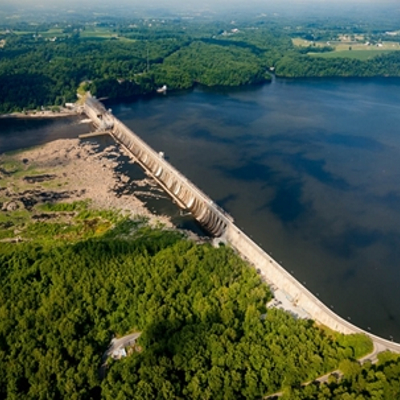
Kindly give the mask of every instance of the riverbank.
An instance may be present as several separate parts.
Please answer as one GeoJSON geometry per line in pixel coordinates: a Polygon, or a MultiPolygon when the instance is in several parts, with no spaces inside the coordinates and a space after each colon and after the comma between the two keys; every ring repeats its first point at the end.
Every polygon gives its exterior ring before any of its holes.
{"type": "MultiPolygon", "coordinates": [[[[98,144],[87,142],[82,142],[77,139],[60,139],[39,147],[8,155],[4,154],[0,156],[0,210],[6,213],[16,211],[23,213],[27,211],[31,214],[41,214],[36,209],[36,205],[47,203],[85,201],[89,201],[90,207],[94,209],[118,211],[130,217],[142,216],[148,219],[150,225],[157,226],[161,224],[170,229],[175,228],[167,216],[154,216],[138,198],[131,194],[124,194],[123,187],[132,184],[129,177],[115,170],[120,163],[116,160],[122,155],[117,145],[111,145],[101,150],[98,144]]],[[[139,187],[149,183],[149,179],[144,179],[134,183],[139,187]]]]}
{"type": "Polygon", "coordinates": [[[59,107],[59,111],[46,110],[40,111],[34,111],[34,110],[23,112],[16,112],[8,114],[0,114],[0,119],[13,119],[36,118],[58,118],[79,115],[79,113],[77,110],[73,110],[69,108],[59,107]]]}

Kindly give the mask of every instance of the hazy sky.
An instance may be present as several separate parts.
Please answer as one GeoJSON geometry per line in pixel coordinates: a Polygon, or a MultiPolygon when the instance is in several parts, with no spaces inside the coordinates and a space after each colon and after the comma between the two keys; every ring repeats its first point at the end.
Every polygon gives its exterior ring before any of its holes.
{"type": "Polygon", "coordinates": [[[9,5],[29,7],[36,7],[42,5],[60,6],[79,5],[91,6],[95,7],[100,4],[119,5],[124,5],[132,7],[142,7],[145,5],[156,6],[164,8],[172,7],[176,8],[181,7],[185,8],[195,6],[200,7],[205,5],[209,6],[230,7],[233,5],[253,4],[259,6],[270,6],[301,5],[308,6],[311,4],[316,4],[330,6],[334,6],[339,4],[344,5],[374,5],[379,6],[383,4],[399,4],[399,0],[244,0],[212,0],[208,1],[190,0],[136,0],[2,0],[0,3],[9,5]]]}
{"type": "Polygon", "coordinates": [[[225,11],[232,12],[243,10],[247,13],[276,13],[294,16],[305,15],[318,15],[345,16],[347,11],[353,17],[358,14],[374,16],[374,8],[383,12],[388,8],[389,16],[392,9],[395,15],[400,11],[400,0],[183,0],[57,0],[1,0],[0,14],[11,12],[17,12],[23,8],[25,12],[31,9],[39,10],[47,7],[49,10],[66,11],[84,11],[90,9],[112,15],[113,11],[126,12],[161,9],[166,10],[171,13],[182,11],[208,11],[220,13],[225,11]]]}

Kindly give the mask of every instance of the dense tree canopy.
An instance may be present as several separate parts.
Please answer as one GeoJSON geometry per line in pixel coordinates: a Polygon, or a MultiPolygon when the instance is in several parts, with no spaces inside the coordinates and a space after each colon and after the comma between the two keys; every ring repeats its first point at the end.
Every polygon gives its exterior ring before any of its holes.
{"type": "Polygon", "coordinates": [[[315,39],[318,35],[313,27],[312,36],[308,31],[291,33],[284,27],[271,23],[266,25],[262,21],[244,23],[241,29],[233,29],[231,24],[220,22],[203,23],[175,21],[155,25],[142,23],[138,24],[102,25],[69,24],[62,28],[49,25],[35,26],[20,24],[15,32],[0,33],[0,70],[0,113],[60,104],[76,99],[76,90],[82,81],[89,82],[88,88],[98,97],[121,98],[153,92],[165,83],[170,90],[188,88],[196,84],[211,86],[237,86],[268,81],[270,68],[275,69],[277,75],[284,77],[327,77],[338,76],[349,77],[400,76],[399,51],[378,56],[366,61],[346,58],[321,58],[309,56],[309,52],[324,52],[333,50],[332,46],[295,47],[290,36],[301,35],[315,39]]]}
{"type": "MultiPolygon", "coordinates": [[[[340,360],[351,360],[371,350],[371,342],[362,335],[346,336],[315,327],[312,321],[300,320],[278,309],[265,309],[271,294],[258,275],[227,247],[214,248],[209,245],[196,245],[173,232],[151,229],[139,222],[114,217],[112,213],[84,210],[78,205],[41,206],[41,211],[67,213],[70,222],[32,222],[23,228],[24,243],[0,242],[0,365],[0,398],[68,398],[75,399],[98,398],[131,398],[144,399],[165,398],[252,399],[314,378],[338,367],[340,360]],[[141,350],[124,359],[110,363],[105,379],[101,381],[99,375],[102,356],[114,335],[122,335],[132,331],[142,332],[139,342],[141,350]]],[[[8,224],[0,228],[9,230],[8,224]]]]}
{"type": "Polygon", "coordinates": [[[338,400],[391,400],[400,398],[400,356],[389,353],[383,353],[379,355],[379,361],[376,365],[368,362],[362,366],[355,362],[347,361],[341,363],[341,370],[344,374],[343,378],[338,379],[334,376],[330,377],[329,382],[321,384],[314,383],[301,388],[287,390],[281,400],[323,400],[327,399],[338,400]]]}
{"type": "Polygon", "coordinates": [[[374,77],[385,76],[400,77],[400,50],[392,53],[384,55],[378,55],[371,59],[364,61],[348,58],[328,58],[312,57],[305,55],[287,56],[278,61],[276,65],[276,74],[283,77],[290,77],[294,78],[301,77],[374,77]]]}

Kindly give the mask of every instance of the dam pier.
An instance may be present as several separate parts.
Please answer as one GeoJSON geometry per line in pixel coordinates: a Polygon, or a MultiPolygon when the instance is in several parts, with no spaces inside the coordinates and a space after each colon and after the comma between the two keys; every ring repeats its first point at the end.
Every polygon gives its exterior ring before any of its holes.
{"type": "Polygon", "coordinates": [[[105,109],[102,104],[92,97],[88,97],[84,105],[84,111],[98,129],[100,134],[106,131],[119,143],[120,143],[141,167],[170,195],[181,208],[190,212],[199,223],[214,236],[219,237],[223,235],[229,224],[234,221],[226,212],[219,207],[207,196],[170,164],[164,159],[163,154],[155,151],[121,122],[105,109]]]}
{"type": "Polygon", "coordinates": [[[214,236],[227,243],[245,259],[254,266],[263,278],[270,286],[276,298],[284,300],[287,305],[287,309],[298,317],[309,318],[329,328],[344,334],[362,333],[370,337],[374,344],[374,354],[387,350],[400,353],[400,344],[374,335],[357,327],[336,314],[291,275],[277,262],[235,225],[234,219],[191,182],[165,159],[162,153],[157,153],[138,136],[120,121],[97,100],[89,95],[86,99],[82,110],[91,120],[100,134],[109,133],[145,171],[150,176],[169,194],[179,207],[191,213],[196,220],[208,231],[214,236]]]}

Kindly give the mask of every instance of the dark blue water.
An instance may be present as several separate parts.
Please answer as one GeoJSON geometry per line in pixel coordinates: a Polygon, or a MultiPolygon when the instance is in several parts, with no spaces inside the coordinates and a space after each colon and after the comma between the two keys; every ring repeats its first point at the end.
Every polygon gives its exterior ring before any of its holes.
{"type": "Polygon", "coordinates": [[[78,135],[90,132],[90,126],[87,124],[79,124],[81,118],[73,117],[62,117],[64,118],[46,119],[35,118],[27,119],[0,119],[0,153],[17,150],[22,148],[26,148],[43,144],[58,139],[77,138],[78,135]]]}
{"type": "MultiPolygon", "coordinates": [[[[400,82],[386,80],[364,81],[329,80],[311,81],[281,81],[268,85],[236,90],[203,90],[155,97],[127,103],[109,104],[115,114],[158,151],[163,151],[170,162],[234,216],[237,223],[290,272],[345,318],[350,317],[353,322],[380,335],[400,341],[400,153],[400,82]]],[[[2,131],[0,119],[0,138],[14,136],[12,127],[2,131]]],[[[23,134],[29,137],[29,129],[23,134]]]]}
{"type": "Polygon", "coordinates": [[[235,91],[197,90],[190,93],[164,96],[125,104],[111,105],[115,114],[158,151],[163,151],[172,163],[229,212],[233,215],[239,225],[301,281],[342,316],[365,328],[387,337],[391,336],[400,341],[400,83],[395,81],[333,81],[278,81],[270,85],[235,91]]]}

